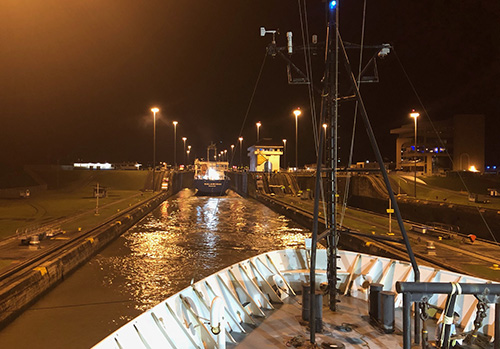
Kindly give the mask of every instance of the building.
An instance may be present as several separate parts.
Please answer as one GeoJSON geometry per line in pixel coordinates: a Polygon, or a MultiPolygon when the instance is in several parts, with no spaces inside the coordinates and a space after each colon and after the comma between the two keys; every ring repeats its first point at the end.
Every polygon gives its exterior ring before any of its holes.
{"type": "Polygon", "coordinates": [[[417,122],[417,139],[415,143],[415,123],[411,122],[391,131],[391,134],[397,135],[396,144],[396,168],[405,171],[414,171],[416,166],[416,171],[430,175],[452,170],[457,171],[466,170],[484,172],[484,155],[485,151],[484,136],[485,130],[484,115],[468,114],[455,115],[452,119],[430,123],[420,117],[417,122]]]}
{"type": "Polygon", "coordinates": [[[263,138],[253,145],[248,148],[248,155],[250,158],[250,171],[261,172],[271,172],[280,170],[280,158],[283,153],[283,145],[277,144],[269,138],[263,138]]]}

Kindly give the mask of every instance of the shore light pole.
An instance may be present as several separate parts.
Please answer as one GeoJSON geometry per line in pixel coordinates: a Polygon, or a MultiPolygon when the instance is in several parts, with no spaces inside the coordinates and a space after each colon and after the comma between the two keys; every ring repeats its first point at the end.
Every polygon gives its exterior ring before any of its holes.
{"type": "Polygon", "coordinates": [[[298,108],[294,110],[293,113],[295,116],[295,142],[295,164],[296,172],[298,169],[298,118],[301,114],[302,113],[300,109],[301,108],[298,108]]]}
{"type": "Polygon", "coordinates": [[[239,140],[238,138],[240,145],[240,152],[239,156],[240,160],[239,158],[240,167],[242,167],[242,147],[243,137],[239,137],[239,140]]]}
{"type": "Polygon", "coordinates": [[[415,128],[414,126],[415,131],[414,140],[414,150],[415,154],[414,161],[414,196],[416,199],[417,195],[416,175],[417,173],[417,119],[420,115],[419,113],[414,110],[412,110],[411,114],[410,112],[410,117],[414,118],[414,122],[415,128]]]}
{"type": "Polygon", "coordinates": [[[175,170],[177,168],[176,155],[176,128],[178,123],[177,121],[173,121],[174,129],[174,166],[175,170]]]}
{"type": "Polygon", "coordinates": [[[283,167],[286,171],[287,169],[286,154],[286,144],[287,140],[285,139],[282,140],[284,147],[284,162],[283,167]]]}
{"type": "Polygon", "coordinates": [[[260,134],[259,133],[261,125],[262,125],[260,121],[256,123],[257,135],[257,142],[259,142],[260,136],[259,138],[260,134]]]}
{"type": "Polygon", "coordinates": [[[328,126],[325,122],[322,126],[324,130],[324,141],[325,139],[324,145],[325,143],[324,149],[325,159],[325,163],[326,163],[327,147],[327,141],[326,143],[327,135],[327,126],[328,126]]]}
{"type": "Polygon", "coordinates": [[[155,107],[150,110],[153,112],[153,127],[153,173],[152,190],[154,194],[155,188],[155,176],[156,156],[156,113],[159,112],[159,108],[155,107]]]}
{"type": "Polygon", "coordinates": [[[185,164],[186,160],[186,145],[187,137],[182,137],[183,143],[183,155],[184,153],[183,157],[184,157],[183,161],[185,164]]]}
{"type": "Polygon", "coordinates": [[[234,162],[234,149],[235,145],[233,144],[231,144],[231,156],[230,160],[232,161],[230,161],[231,165],[230,163],[231,166],[231,168],[234,162]]]}

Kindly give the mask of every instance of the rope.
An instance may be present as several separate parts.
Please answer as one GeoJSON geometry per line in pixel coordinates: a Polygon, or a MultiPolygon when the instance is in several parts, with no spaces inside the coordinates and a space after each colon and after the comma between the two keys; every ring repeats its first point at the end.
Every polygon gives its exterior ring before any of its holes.
{"type": "MultiPolygon", "coordinates": [[[[445,153],[451,162],[452,166],[454,166],[454,162],[448,151],[448,149],[444,142],[440,136],[421,99],[407,73],[395,49],[393,47],[393,51],[401,68],[421,107],[433,130],[436,135],[439,142],[441,146],[445,149],[445,153]]],[[[479,205],[474,205],[482,220],[491,236],[496,243],[498,243],[489,225],[485,219],[480,209],[479,205]]],[[[459,170],[457,173],[459,178],[467,192],[469,196],[471,193],[462,176],[459,170]]]]}

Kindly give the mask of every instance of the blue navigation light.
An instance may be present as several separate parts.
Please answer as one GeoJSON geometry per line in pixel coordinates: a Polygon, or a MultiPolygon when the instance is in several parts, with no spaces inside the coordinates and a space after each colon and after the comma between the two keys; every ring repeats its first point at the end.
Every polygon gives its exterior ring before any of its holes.
{"type": "Polygon", "coordinates": [[[336,7],[337,3],[338,2],[334,0],[332,1],[331,1],[329,6],[332,11],[335,7],[336,7]]]}

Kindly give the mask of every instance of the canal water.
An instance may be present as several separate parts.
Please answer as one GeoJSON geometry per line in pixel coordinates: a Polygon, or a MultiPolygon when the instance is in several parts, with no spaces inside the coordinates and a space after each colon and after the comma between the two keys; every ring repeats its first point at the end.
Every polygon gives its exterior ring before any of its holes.
{"type": "Polygon", "coordinates": [[[0,348],[89,348],[107,335],[152,306],[189,285],[192,280],[197,281],[229,265],[267,251],[303,245],[304,237],[309,236],[309,232],[259,203],[231,194],[226,197],[195,197],[190,190],[184,190],[176,197],[165,202],[161,206],[84,265],[0,332],[0,348]]]}

